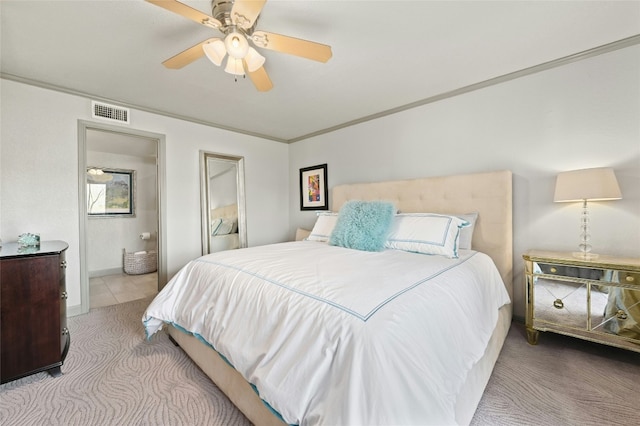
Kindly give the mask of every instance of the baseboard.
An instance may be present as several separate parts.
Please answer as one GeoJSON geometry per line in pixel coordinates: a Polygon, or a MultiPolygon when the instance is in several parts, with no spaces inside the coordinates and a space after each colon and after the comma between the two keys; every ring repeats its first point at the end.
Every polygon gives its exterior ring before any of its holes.
{"type": "Polygon", "coordinates": [[[73,306],[67,307],[67,317],[71,317],[79,315],[83,313],[81,305],[75,305],[73,306]]]}
{"type": "Polygon", "coordinates": [[[110,275],[115,275],[124,273],[123,267],[121,266],[122,267],[91,271],[90,270],[88,274],[90,279],[91,278],[100,277],[110,275]]]}

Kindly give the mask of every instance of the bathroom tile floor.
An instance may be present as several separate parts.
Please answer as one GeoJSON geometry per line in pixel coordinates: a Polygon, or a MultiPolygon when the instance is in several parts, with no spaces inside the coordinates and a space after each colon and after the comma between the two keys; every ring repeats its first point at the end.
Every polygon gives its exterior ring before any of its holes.
{"type": "Polygon", "coordinates": [[[90,308],[97,308],[149,297],[157,294],[157,272],[139,275],[119,274],[90,278],[90,308]]]}

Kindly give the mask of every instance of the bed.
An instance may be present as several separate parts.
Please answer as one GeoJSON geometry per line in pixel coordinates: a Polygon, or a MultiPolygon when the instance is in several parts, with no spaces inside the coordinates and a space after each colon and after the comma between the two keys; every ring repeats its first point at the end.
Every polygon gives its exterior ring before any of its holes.
{"type": "Polygon", "coordinates": [[[219,253],[196,259],[180,271],[148,308],[142,319],[149,337],[163,327],[182,348],[254,424],[469,424],[480,400],[511,323],[512,269],[512,176],[508,170],[455,176],[337,186],[332,191],[332,210],[338,211],[351,200],[386,200],[392,202],[400,214],[427,213],[454,215],[477,213],[471,250],[459,250],[458,257],[428,256],[389,248],[379,252],[364,252],[308,240],[219,253]],[[343,275],[331,270],[331,265],[338,265],[337,271],[361,261],[365,267],[352,268],[367,281],[366,296],[334,294],[335,287],[343,275]],[[240,289],[210,284],[208,273],[222,274],[222,270],[234,270],[232,282],[246,275],[249,283],[240,289]],[[468,313],[477,311],[474,302],[458,301],[461,290],[486,304],[487,314],[467,319],[468,313]],[[421,310],[435,311],[443,322],[425,321],[414,315],[421,310]],[[444,348],[445,355],[435,353],[447,334],[459,340],[444,348]],[[446,305],[429,293],[435,287],[450,295],[446,305]],[[468,287],[454,287],[438,280],[447,276],[456,283],[476,282],[468,287]],[[265,269],[278,264],[280,276],[266,276],[265,269]],[[194,287],[188,288],[171,284],[189,277],[194,287]],[[319,342],[314,330],[318,324],[328,340],[319,342]],[[242,329],[251,329],[251,338],[238,336],[242,329]],[[273,296],[277,303],[267,308],[265,300],[273,296]],[[215,298],[207,302],[202,295],[211,292],[215,298]],[[249,311],[241,311],[236,303],[249,305],[249,311]],[[203,324],[212,322],[214,331],[206,331],[203,324]],[[422,349],[408,349],[410,340],[422,349]],[[488,278],[475,278],[481,270],[488,278]],[[303,299],[312,303],[311,307],[301,305],[303,299]],[[362,331],[354,333],[350,324],[362,331]],[[190,307],[180,312],[179,305],[190,307]],[[409,323],[403,323],[406,311],[409,323]],[[198,312],[211,317],[206,320],[198,312]],[[344,352],[346,357],[333,356],[344,352]]]}

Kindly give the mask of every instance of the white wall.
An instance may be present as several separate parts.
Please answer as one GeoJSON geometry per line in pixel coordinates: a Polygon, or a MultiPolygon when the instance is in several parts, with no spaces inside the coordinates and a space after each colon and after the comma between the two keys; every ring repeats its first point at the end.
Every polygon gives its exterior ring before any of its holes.
{"type": "MultiPolygon", "coordinates": [[[[237,174],[238,168],[235,164],[233,167],[227,169],[223,173],[217,174],[213,177],[209,179],[209,185],[210,209],[215,209],[237,203],[238,194],[237,183],[237,174]]],[[[214,161],[209,160],[210,168],[216,165],[214,161]]]]}
{"type": "Polygon", "coordinates": [[[605,166],[614,167],[624,200],[591,204],[591,232],[594,253],[640,257],[640,46],[634,46],[392,115],[293,144],[290,150],[290,197],[291,237],[297,227],[313,227],[315,213],[299,211],[298,173],[300,168],[328,162],[328,188],[339,184],[510,169],[514,176],[514,262],[515,316],[524,317],[522,253],[529,249],[577,250],[579,230],[580,204],[553,204],[554,178],[559,171],[605,166]]]}
{"type": "MultiPolygon", "coordinates": [[[[514,174],[514,257],[515,313],[524,316],[521,252],[531,248],[573,250],[578,242],[579,205],[552,203],[554,178],[559,171],[611,165],[616,171],[624,199],[612,202],[592,203],[592,232],[594,252],[640,257],[640,46],[634,46],[330,133],[290,145],[283,144],[135,110],[131,111],[131,128],[166,135],[167,181],[167,253],[169,277],[200,252],[199,149],[245,157],[248,241],[251,246],[293,239],[295,227],[312,227],[315,214],[299,211],[298,168],[328,163],[329,188],[342,183],[410,178],[502,169],[511,169],[514,174]]],[[[80,304],[77,146],[78,120],[90,120],[90,99],[0,79],[1,142],[0,177],[0,239],[13,242],[21,232],[39,232],[43,238],[69,241],[67,277],[70,307],[80,304]]]]}
{"type": "Polygon", "coordinates": [[[157,246],[157,239],[156,232],[158,228],[157,220],[158,216],[157,208],[156,161],[155,157],[139,157],[92,151],[87,149],[87,165],[112,169],[118,169],[135,170],[135,182],[134,199],[135,217],[89,217],[87,221],[87,264],[89,277],[112,274],[117,271],[123,272],[123,248],[128,252],[144,250],[155,250],[157,246]],[[139,235],[143,232],[149,232],[154,236],[149,240],[140,240],[139,235]]]}
{"type": "MultiPolygon", "coordinates": [[[[70,247],[67,253],[67,288],[69,293],[68,306],[71,310],[80,304],[78,173],[78,120],[91,120],[91,100],[12,81],[0,79],[1,140],[0,183],[1,212],[0,237],[4,241],[15,241],[21,232],[39,232],[42,239],[67,241],[70,247]]],[[[199,149],[245,157],[245,174],[248,242],[250,246],[283,241],[288,237],[288,195],[288,145],[132,109],[130,125],[122,127],[166,135],[167,257],[169,278],[187,262],[201,254],[199,149]]]]}

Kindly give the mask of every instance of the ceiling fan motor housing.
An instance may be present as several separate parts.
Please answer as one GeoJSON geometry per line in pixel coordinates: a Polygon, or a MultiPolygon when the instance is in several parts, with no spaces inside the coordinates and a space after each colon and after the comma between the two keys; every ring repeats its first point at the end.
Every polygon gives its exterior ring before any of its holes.
{"type": "Polygon", "coordinates": [[[256,18],[252,26],[248,28],[242,28],[242,26],[233,23],[231,14],[234,3],[234,0],[211,0],[212,10],[212,16],[222,24],[219,31],[226,35],[233,30],[240,32],[249,37],[255,29],[258,18],[256,18]]]}

